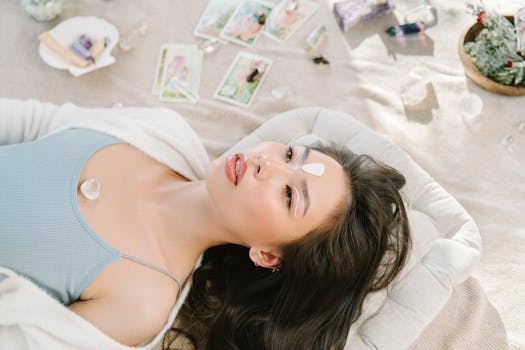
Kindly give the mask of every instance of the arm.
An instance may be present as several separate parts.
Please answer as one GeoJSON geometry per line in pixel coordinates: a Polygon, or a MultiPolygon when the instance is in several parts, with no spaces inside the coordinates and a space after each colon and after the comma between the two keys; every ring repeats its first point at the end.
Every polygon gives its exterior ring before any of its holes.
{"type": "Polygon", "coordinates": [[[25,100],[3,99],[0,99],[0,145],[25,142],[33,140],[48,133],[54,121],[56,121],[60,107],[49,103],[43,103],[33,100],[25,100]]]}
{"type": "Polygon", "coordinates": [[[161,331],[166,321],[164,315],[158,312],[158,308],[144,300],[132,300],[130,297],[111,296],[102,298],[76,302],[69,305],[70,309],[84,318],[110,337],[118,342],[129,346],[133,346],[150,340],[161,331]]]}
{"type": "Polygon", "coordinates": [[[85,128],[107,133],[136,146],[153,158],[169,166],[188,178],[197,179],[205,176],[207,166],[209,162],[208,156],[199,137],[183,117],[173,110],[165,108],[89,108],[79,107],[71,103],[56,105],[30,100],[26,101],[0,98],[0,145],[25,142],[37,139],[54,132],[70,128],[85,128]]]}

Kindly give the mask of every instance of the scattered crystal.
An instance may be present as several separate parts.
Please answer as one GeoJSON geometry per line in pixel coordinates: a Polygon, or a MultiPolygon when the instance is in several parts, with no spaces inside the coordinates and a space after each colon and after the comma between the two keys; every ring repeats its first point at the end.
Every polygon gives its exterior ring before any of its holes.
{"type": "Polygon", "coordinates": [[[297,10],[298,5],[297,0],[287,0],[287,4],[286,5],[285,10],[288,14],[296,10],[297,10]]]}
{"type": "Polygon", "coordinates": [[[90,178],[92,179],[85,180],[80,186],[80,191],[85,198],[89,200],[94,200],[98,198],[100,194],[100,183],[96,179],[90,178]]]}
{"type": "Polygon", "coordinates": [[[428,94],[428,84],[432,84],[426,81],[420,80],[421,81],[410,82],[403,86],[401,90],[401,97],[402,101],[405,106],[415,106],[419,104],[424,101],[428,94]]]}
{"type": "Polygon", "coordinates": [[[509,153],[513,153],[513,149],[512,145],[514,141],[514,139],[512,135],[507,135],[505,136],[504,136],[501,142],[502,144],[509,153]]]}
{"type": "Polygon", "coordinates": [[[305,40],[304,45],[306,50],[308,51],[312,51],[320,47],[326,36],[326,28],[323,24],[319,25],[309,34],[305,40]]]}
{"type": "Polygon", "coordinates": [[[512,135],[506,135],[502,140],[502,144],[505,146],[510,146],[514,141],[514,139],[512,135]]]}
{"type": "Polygon", "coordinates": [[[525,134],[525,122],[523,122],[519,124],[518,127],[518,131],[525,134]]]}
{"type": "Polygon", "coordinates": [[[118,45],[122,50],[127,51],[131,50],[140,38],[145,36],[149,30],[149,28],[147,24],[146,23],[142,23],[141,25],[136,28],[135,28],[126,36],[122,37],[118,44],[118,45]]]}
{"type": "Polygon", "coordinates": [[[465,117],[469,118],[473,118],[477,116],[481,113],[483,106],[483,102],[480,96],[472,93],[468,93],[461,98],[460,103],[460,108],[461,112],[465,117]]]}
{"type": "Polygon", "coordinates": [[[215,40],[206,40],[199,45],[200,49],[206,54],[210,54],[215,52],[219,49],[220,45],[219,41],[215,40]]]}
{"type": "Polygon", "coordinates": [[[274,99],[278,101],[283,99],[289,94],[290,90],[289,86],[281,86],[274,88],[271,90],[271,94],[274,99]]]}
{"type": "Polygon", "coordinates": [[[424,0],[422,4],[408,11],[405,15],[405,23],[423,22],[426,28],[437,24],[437,10],[426,1],[424,0]]]}

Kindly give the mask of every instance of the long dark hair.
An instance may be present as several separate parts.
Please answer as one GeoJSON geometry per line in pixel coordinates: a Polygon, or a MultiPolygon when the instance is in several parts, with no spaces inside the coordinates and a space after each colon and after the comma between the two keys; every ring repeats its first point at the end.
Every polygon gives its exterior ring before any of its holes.
{"type": "Polygon", "coordinates": [[[194,272],[192,288],[175,324],[165,337],[163,347],[167,349],[183,340],[191,343],[195,349],[224,350],[266,350],[343,349],[351,325],[361,315],[363,302],[368,293],[382,289],[394,280],[406,262],[411,243],[406,211],[399,191],[406,181],[398,171],[365,155],[356,155],[344,147],[318,145],[311,147],[337,160],[343,167],[348,179],[348,199],[340,204],[330,218],[304,237],[283,247],[282,263],[278,271],[254,266],[248,255],[248,248],[231,244],[210,248],[204,254],[201,266],[194,272]]]}

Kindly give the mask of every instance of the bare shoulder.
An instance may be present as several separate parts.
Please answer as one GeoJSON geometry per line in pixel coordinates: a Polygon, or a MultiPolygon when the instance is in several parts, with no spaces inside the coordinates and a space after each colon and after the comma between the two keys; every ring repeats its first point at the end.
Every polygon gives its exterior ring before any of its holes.
{"type": "Polygon", "coordinates": [[[177,287],[164,281],[164,283],[141,283],[142,281],[136,281],[135,285],[129,285],[113,289],[106,294],[89,300],[79,301],[69,305],[70,309],[86,319],[109,336],[121,343],[127,345],[136,345],[150,340],[162,330],[175,303],[178,291],[177,287]]]}

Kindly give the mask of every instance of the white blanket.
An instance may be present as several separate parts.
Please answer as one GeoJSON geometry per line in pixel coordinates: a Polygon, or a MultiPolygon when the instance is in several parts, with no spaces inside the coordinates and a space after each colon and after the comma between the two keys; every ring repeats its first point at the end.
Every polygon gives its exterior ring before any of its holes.
{"type": "MultiPolygon", "coordinates": [[[[399,169],[408,179],[403,191],[407,199],[410,221],[415,242],[409,265],[397,283],[392,288],[369,297],[363,315],[350,333],[349,344],[351,349],[404,349],[410,346],[448,301],[453,287],[467,278],[478,260],[481,243],[478,229],[470,217],[460,205],[398,147],[344,114],[329,110],[311,108],[291,111],[269,121],[239,143],[236,149],[261,140],[308,142],[312,139],[323,138],[345,143],[358,153],[367,153],[399,169]]],[[[106,132],[127,141],[191,179],[203,178],[208,158],[198,138],[179,115],[168,109],[85,109],[69,104],[59,107],[34,101],[19,101],[0,99],[0,144],[29,141],[69,127],[84,127],[106,132]]],[[[33,349],[124,349],[128,348],[115,342],[84,320],[53,300],[29,281],[4,270],[11,277],[0,282],[0,348],[33,349]]],[[[170,325],[187,292],[187,287],[172,312],[164,330],[170,325]]],[[[160,339],[160,335],[142,348],[149,349],[160,339]]]]}

